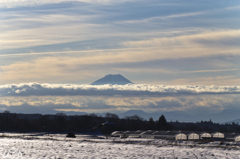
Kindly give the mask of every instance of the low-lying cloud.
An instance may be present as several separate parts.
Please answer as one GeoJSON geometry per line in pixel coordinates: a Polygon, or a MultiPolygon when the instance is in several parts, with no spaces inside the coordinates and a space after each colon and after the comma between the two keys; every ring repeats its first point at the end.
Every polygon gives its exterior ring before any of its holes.
{"type": "Polygon", "coordinates": [[[212,86],[194,85],[177,85],[173,86],[161,85],[134,84],[120,85],[112,85],[108,84],[104,85],[87,85],[65,84],[56,84],[42,83],[44,84],[36,83],[22,83],[20,84],[12,84],[0,85],[0,96],[80,96],[138,96],[173,96],[186,95],[209,94],[240,94],[240,86],[218,86],[210,85],[212,86]]]}

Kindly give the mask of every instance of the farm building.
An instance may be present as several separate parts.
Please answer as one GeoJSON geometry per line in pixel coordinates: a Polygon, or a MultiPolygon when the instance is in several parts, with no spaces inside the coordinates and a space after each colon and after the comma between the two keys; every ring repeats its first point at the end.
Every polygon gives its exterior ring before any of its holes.
{"type": "Polygon", "coordinates": [[[188,140],[199,140],[199,135],[195,133],[192,133],[188,134],[188,140]]]}
{"type": "Polygon", "coordinates": [[[148,130],[146,131],[138,130],[136,131],[115,131],[111,133],[112,138],[113,137],[130,138],[144,138],[157,139],[176,140],[200,140],[205,139],[209,140],[222,141],[222,140],[227,141],[233,141],[240,142],[240,133],[228,133],[224,134],[219,132],[212,133],[212,134],[205,132],[202,133],[200,132],[179,131],[164,131],[148,130]]]}
{"type": "Polygon", "coordinates": [[[124,131],[126,132],[122,132],[122,135],[121,133],[120,138],[125,138],[129,137],[128,134],[130,131],[124,131]]]}
{"type": "Polygon", "coordinates": [[[154,138],[154,134],[153,133],[157,131],[149,130],[147,131],[145,131],[140,134],[142,138],[154,138]]]}
{"type": "Polygon", "coordinates": [[[213,136],[209,133],[203,132],[205,133],[200,134],[200,138],[203,139],[211,139],[212,137],[213,136]]]}
{"type": "Polygon", "coordinates": [[[187,135],[182,133],[179,133],[175,135],[175,140],[187,140],[187,135]]]}
{"type": "Polygon", "coordinates": [[[223,133],[217,132],[215,133],[213,133],[212,136],[214,138],[224,138],[225,137],[223,133]]]}
{"type": "Polygon", "coordinates": [[[114,137],[120,137],[121,135],[122,133],[123,135],[123,131],[115,131],[111,133],[111,136],[114,137]]]}
{"type": "Polygon", "coordinates": [[[162,139],[175,140],[175,135],[179,132],[173,131],[157,131],[153,133],[155,139],[162,139]]]}
{"type": "Polygon", "coordinates": [[[239,135],[235,137],[235,142],[240,142],[240,135],[239,135]]]}
{"type": "Polygon", "coordinates": [[[212,140],[217,141],[221,141],[226,140],[225,137],[225,135],[224,134],[219,132],[216,132],[212,134],[212,140]]]}
{"type": "Polygon", "coordinates": [[[141,137],[141,133],[144,131],[138,131],[140,130],[136,131],[131,131],[127,132],[128,137],[131,138],[140,138],[141,137]]]}

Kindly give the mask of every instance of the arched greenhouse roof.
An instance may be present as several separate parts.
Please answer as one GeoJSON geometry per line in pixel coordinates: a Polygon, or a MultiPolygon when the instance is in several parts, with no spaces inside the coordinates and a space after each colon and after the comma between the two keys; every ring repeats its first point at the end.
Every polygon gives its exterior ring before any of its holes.
{"type": "Polygon", "coordinates": [[[213,136],[209,133],[203,132],[205,133],[203,133],[199,136],[201,136],[201,138],[211,138],[213,136]]]}
{"type": "Polygon", "coordinates": [[[224,138],[225,137],[223,133],[217,132],[212,134],[213,136],[213,138],[224,138]]]}
{"type": "Polygon", "coordinates": [[[239,135],[235,137],[235,142],[240,142],[240,135],[239,135]]]}
{"type": "Polygon", "coordinates": [[[175,136],[175,140],[187,140],[187,135],[182,133],[177,134],[175,136]]]}
{"type": "Polygon", "coordinates": [[[188,139],[190,140],[194,140],[199,139],[199,135],[195,133],[192,133],[188,134],[188,139]]]}

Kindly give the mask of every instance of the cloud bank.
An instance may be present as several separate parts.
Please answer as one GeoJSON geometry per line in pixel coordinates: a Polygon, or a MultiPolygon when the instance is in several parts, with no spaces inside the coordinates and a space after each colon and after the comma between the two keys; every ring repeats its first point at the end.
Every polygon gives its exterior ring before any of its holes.
{"type": "Polygon", "coordinates": [[[240,86],[218,86],[210,85],[212,86],[194,85],[177,85],[173,86],[159,85],[135,84],[119,85],[108,85],[110,84],[93,86],[94,85],[87,85],[65,84],[56,84],[42,83],[44,84],[36,83],[23,83],[21,84],[9,84],[0,86],[0,96],[75,96],[79,95],[84,96],[171,96],[186,95],[209,94],[240,94],[240,86]]]}

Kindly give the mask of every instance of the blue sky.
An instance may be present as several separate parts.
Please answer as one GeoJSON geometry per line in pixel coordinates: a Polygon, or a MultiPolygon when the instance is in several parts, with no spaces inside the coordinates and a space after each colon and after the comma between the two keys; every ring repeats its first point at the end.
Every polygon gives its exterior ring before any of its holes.
{"type": "MultiPolygon", "coordinates": [[[[121,74],[136,84],[159,85],[167,85],[174,86],[181,85],[228,86],[239,85],[240,81],[240,26],[240,4],[238,0],[227,1],[223,0],[215,1],[197,1],[181,0],[177,1],[161,0],[118,0],[77,0],[0,0],[0,18],[1,22],[0,29],[0,85],[27,83],[32,82],[52,84],[56,83],[61,84],[69,83],[78,85],[91,83],[107,74],[121,74]]],[[[79,97],[79,103],[84,103],[85,111],[98,111],[97,107],[92,107],[101,100],[103,111],[121,111],[131,109],[142,109],[146,111],[181,111],[191,112],[201,109],[202,113],[208,111],[217,112],[228,108],[237,107],[239,95],[224,95],[220,97],[216,95],[209,96],[199,95],[198,100],[194,97],[179,94],[179,97],[161,97],[161,100],[151,96],[143,97],[135,97],[131,99],[124,97],[115,97],[115,100],[111,97],[79,97]],[[183,102],[179,105],[180,98],[192,99],[191,102],[183,102]],[[153,110],[150,105],[146,100],[151,101],[155,106],[153,110]],[[176,110],[172,108],[176,105],[176,110]],[[110,103],[108,98],[112,99],[110,103]]],[[[40,107],[50,105],[45,100],[46,96],[24,97],[2,97],[0,103],[3,110],[15,106],[27,105],[40,107]]],[[[55,107],[69,103],[65,108],[74,107],[74,100],[64,97],[65,101],[57,102],[58,97],[52,97],[48,101],[55,107]]],[[[81,104],[76,105],[82,108],[81,104]]]]}

